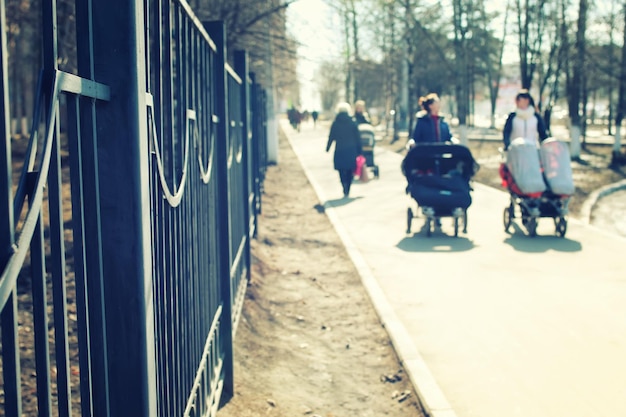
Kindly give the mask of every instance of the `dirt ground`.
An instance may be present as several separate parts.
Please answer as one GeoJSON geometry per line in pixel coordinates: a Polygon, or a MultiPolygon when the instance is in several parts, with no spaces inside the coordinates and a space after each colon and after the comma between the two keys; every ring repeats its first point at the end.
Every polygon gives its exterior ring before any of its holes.
{"type": "MultiPolygon", "coordinates": [[[[287,141],[281,133],[278,165],[270,166],[267,173],[257,240],[253,241],[254,264],[250,284],[235,339],[235,396],[218,412],[218,417],[289,416],[346,417],[387,416],[397,417],[424,416],[419,401],[367,296],[354,267],[329,221],[321,209],[317,198],[287,141]]],[[[578,217],[581,205],[591,192],[602,186],[626,177],[623,167],[610,168],[611,147],[605,146],[589,146],[572,166],[577,187],[570,206],[572,217],[578,217]]],[[[500,188],[498,142],[472,141],[470,147],[474,156],[482,164],[475,181],[500,188]]],[[[392,151],[404,153],[404,144],[401,140],[391,144],[387,138],[378,143],[392,151]]]]}
{"type": "Polygon", "coordinates": [[[280,137],[279,164],[268,168],[257,240],[252,241],[254,261],[251,280],[235,339],[235,394],[232,400],[218,412],[218,417],[277,416],[363,417],[385,416],[400,417],[423,416],[417,398],[364,289],[355,268],[330,222],[319,206],[319,202],[286,139],[280,137]]]}

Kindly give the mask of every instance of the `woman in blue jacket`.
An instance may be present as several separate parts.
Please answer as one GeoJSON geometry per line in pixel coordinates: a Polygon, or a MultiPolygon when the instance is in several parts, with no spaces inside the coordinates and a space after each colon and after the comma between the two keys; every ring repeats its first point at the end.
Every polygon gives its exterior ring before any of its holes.
{"type": "Polygon", "coordinates": [[[452,137],[449,126],[444,120],[443,116],[439,115],[440,107],[440,100],[437,94],[431,93],[419,99],[419,103],[423,110],[418,113],[414,131],[412,137],[412,143],[409,145],[424,143],[441,143],[451,141],[452,137]]]}

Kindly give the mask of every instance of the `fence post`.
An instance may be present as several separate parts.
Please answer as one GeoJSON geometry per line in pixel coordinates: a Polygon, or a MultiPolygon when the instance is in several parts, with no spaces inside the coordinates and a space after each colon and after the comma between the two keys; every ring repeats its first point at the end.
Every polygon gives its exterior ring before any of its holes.
{"type": "MultiPolygon", "coordinates": [[[[252,105],[252,144],[254,156],[253,163],[253,177],[255,181],[254,187],[255,191],[255,213],[258,215],[254,218],[258,220],[258,216],[262,211],[262,188],[267,164],[266,149],[267,140],[266,129],[266,119],[265,115],[266,105],[263,99],[263,92],[260,85],[256,81],[255,73],[251,73],[252,87],[251,97],[252,105]]],[[[259,231],[255,226],[255,233],[259,231]]]]}
{"type": "Polygon", "coordinates": [[[0,35],[0,65],[2,66],[0,70],[0,90],[3,94],[0,98],[0,132],[4,136],[4,140],[0,147],[0,271],[2,271],[12,252],[11,248],[14,242],[14,229],[13,224],[14,220],[12,192],[11,146],[9,105],[8,90],[8,72],[7,65],[8,59],[6,47],[7,38],[6,35],[5,4],[4,0],[0,0],[0,29],[2,29],[0,35]]]}
{"type": "Polygon", "coordinates": [[[108,356],[110,415],[117,416],[151,417],[157,415],[154,337],[154,312],[151,267],[150,203],[148,169],[149,153],[147,127],[145,47],[144,30],[144,2],[140,0],[98,0],[92,2],[94,41],[94,78],[110,87],[111,101],[97,105],[95,121],[99,139],[98,148],[99,179],[101,204],[101,231],[108,356]]]}
{"type": "Polygon", "coordinates": [[[241,101],[241,111],[243,123],[242,130],[244,166],[243,178],[245,178],[244,191],[246,202],[244,210],[244,216],[246,220],[246,239],[245,260],[247,279],[248,282],[250,278],[251,257],[250,250],[250,241],[256,229],[256,214],[254,208],[255,200],[253,190],[254,177],[255,173],[252,170],[252,160],[257,156],[253,154],[253,148],[251,144],[252,133],[250,112],[251,102],[248,56],[246,51],[235,51],[235,64],[234,69],[238,73],[242,80],[241,101]]]}
{"type": "Polygon", "coordinates": [[[222,344],[224,354],[223,363],[224,380],[220,404],[224,404],[234,396],[234,377],[232,320],[230,258],[231,260],[230,247],[229,191],[228,176],[228,122],[229,124],[226,61],[225,25],[222,21],[202,22],[217,48],[215,67],[216,74],[215,78],[216,102],[215,111],[218,118],[216,141],[216,156],[218,179],[218,213],[220,229],[218,246],[220,250],[219,259],[220,294],[223,307],[219,338],[222,344]]]}
{"type": "MultiPolygon", "coordinates": [[[[6,27],[5,4],[3,0],[0,4],[0,56],[2,68],[0,72],[0,131],[4,138],[4,144],[0,146],[0,273],[3,271],[13,253],[13,245],[15,241],[15,236],[13,206],[11,155],[11,144],[9,104],[9,87],[7,63],[8,61],[6,27]]],[[[18,320],[17,313],[17,291],[15,288],[4,307],[0,306],[0,334],[2,342],[2,368],[4,408],[6,415],[22,415],[21,394],[19,344],[17,337],[18,320]]]]}
{"type": "MultiPolygon", "coordinates": [[[[14,237],[14,220],[12,190],[11,145],[8,88],[8,71],[7,66],[8,58],[6,46],[7,42],[6,32],[5,1],[0,0],[0,90],[2,94],[0,98],[0,132],[4,136],[3,141],[0,145],[0,272],[3,271],[13,251],[14,237]]],[[[4,410],[7,415],[22,415],[20,384],[20,362],[17,335],[18,322],[17,305],[17,290],[14,289],[5,306],[1,310],[0,317],[3,367],[2,367],[4,386],[4,410]]]]}

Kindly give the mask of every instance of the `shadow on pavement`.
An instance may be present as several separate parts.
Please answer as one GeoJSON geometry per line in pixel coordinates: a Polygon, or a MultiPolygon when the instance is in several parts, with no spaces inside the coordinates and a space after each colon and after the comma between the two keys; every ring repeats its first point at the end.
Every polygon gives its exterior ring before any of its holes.
{"type": "Polygon", "coordinates": [[[475,247],[474,242],[463,236],[456,237],[436,229],[429,238],[424,230],[411,235],[408,235],[397,244],[396,247],[407,252],[458,252],[471,250],[475,247]]]}
{"type": "Polygon", "coordinates": [[[515,250],[530,253],[540,253],[552,250],[554,251],[567,252],[577,252],[582,250],[582,246],[580,242],[569,239],[566,237],[560,237],[553,235],[542,235],[538,234],[534,237],[527,236],[522,230],[515,230],[517,231],[503,241],[505,243],[512,246],[515,250]]]}
{"type": "Polygon", "coordinates": [[[340,207],[350,203],[351,202],[364,197],[359,197],[354,198],[352,197],[347,197],[336,199],[328,200],[322,205],[322,209],[317,206],[315,206],[315,207],[318,212],[325,209],[330,208],[340,207]]]}

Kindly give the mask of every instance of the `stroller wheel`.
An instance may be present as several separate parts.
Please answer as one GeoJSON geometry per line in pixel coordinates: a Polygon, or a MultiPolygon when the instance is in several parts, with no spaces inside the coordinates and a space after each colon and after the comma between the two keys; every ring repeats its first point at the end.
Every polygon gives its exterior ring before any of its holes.
{"type": "Polygon", "coordinates": [[[536,236],[537,222],[537,218],[535,217],[529,216],[526,221],[526,227],[528,231],[530,237],[534,237],[536,236]]]}
{"type": "Polygon", "coordinates": [[[434,223],[432,218],[428,217],[426,220],[425,227],[426,225],[426,233],[428,237],[430,237],[432,233],[432,224],[434,223]]]}
{"type": "Polygon", "coordinates": [[[504,229],[506,233],[510,233],[510,229],[512,222],[512,206],[511,206],[504,208],[503,217],[504,229]]]}
{"type": "Polygon", "coordinates": [[[556,232],[560,237],[564,237],[566,233],[567,227],[567,221],[564,217],[560,217],[559,219],[558,217],[558,222],[555,218],[556,226],[556,232]]]}
{"type": "Polygon", "coordinates": [[[374,170],[373,170],[375,178],[379,178],[379,168],[376,164],[376,166],[374,166],[374,170]]]}
{"type": "Polygon", "coordinates": [[[459,217],[455,217],[454,220],[454,237],[458,237],[459,221],[459,217]]]}
{"type": "Polygon", "coordinates": [[[413,216],[413,212],[411,208],[408,208],[407,211],[407,228],[406,233],[409,234],[411,233],[411,228],[413,216]]]}
{"type": "Polygon", "coordinates": [[[463,233],[467,233],[467,210],[464,210],[463,217],[462,215],[463,223],[463,233]]]}

